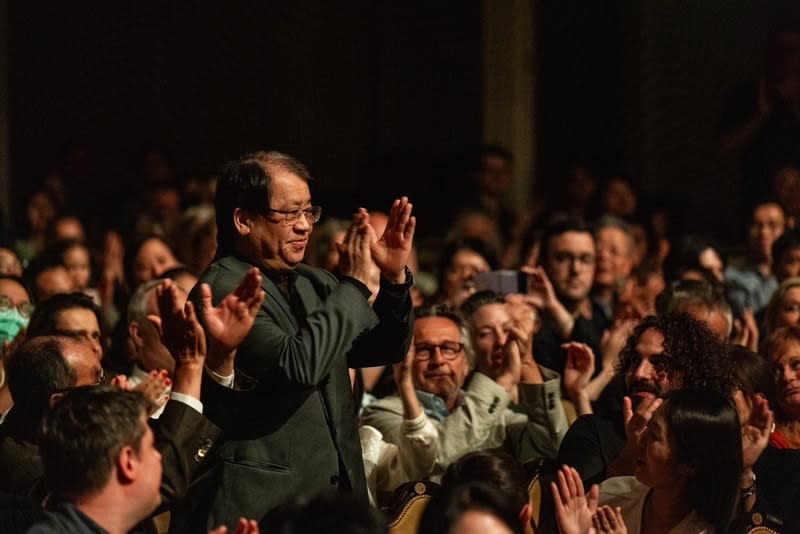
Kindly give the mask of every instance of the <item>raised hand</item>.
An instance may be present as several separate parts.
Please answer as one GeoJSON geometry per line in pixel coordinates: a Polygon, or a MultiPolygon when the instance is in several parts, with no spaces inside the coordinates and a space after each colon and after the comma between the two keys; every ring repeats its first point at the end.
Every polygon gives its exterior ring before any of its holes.
{"type": "Polygon", "coordinates": [[[584,487],[580,476],[575,469],[565,465],[558,471],[558,484],[551,482],[551,489],[554,501],[556,517],[560,534],[580,534],[595,533],[592,520],[597,508],[599,497],[599,488],[596,484],[592,486],[588,494],[584,494],[584,487]]]}
{"type": "Polygon", "coordinates": [[[111,379],[110,384],[123,390],[139,392],[149,399],[152,403],[151,415],[157,411],[168,401],[169,397],[167,390],[171,387],[172,382],[166,370],[157,371],[153,370],[149,374],[145,379],[135,386],[130,383],[125,375],[118,375],[111,379]]]}
{"type": "Polygon", "coordinates": [[[519,383],[521,379],[522,366],[520,348],[518,343],[511,338],[505,345],[505,352],[506,356],[504,360],[503,365],[498,372],[495,379],[496,383],[512,393],[516,393],[516,387],[519,383]]]}
{"type": "Polygon", "coordinates": [[[371,241],[374,237],[374,232],[368,224],[368,214],[364,208],[360,208],[353,216],[351,224],[346,233],[343,242],[336,245],[340,255],[339,271],[342,275],[351,277],[365,284],[371,292],[371,302],[376,297],[380,286],[380,276],[381,272],[373,260],[371,249],[371,241]]]}
{"type": "Polygon", "coordinates": [[[423,412],[419,402],[412,379],[412,370],[414,358],[414,348],[412,344],[407,354],[403,361],[393,365],[393,376],[397,389],[402,401],[404,411],[403,415],[404,419],[411,420],[417,418],[423,412]]]}
{"type": "Polygon", "coordinates": [[[261,276],[258,269],[254,267],[247,272],[236,289],[228,295],[214,307],[212,301],[212,293],[209,285],[204,283],[200,288],[201,295],[200,302],[201,311],[205,327],[209,340],[208,360],[207,365],[216,372],[222,365],[221,361],[228,357],[246,337],[252,328],[257,314],[266,294],[261,288],[261,276]]]}
{"type": "Polygon", "coordinates": [[[415,217],[411,215],[413,206],[405,196],[394,201],[390,210],[386,227],[382,236],[378,239],[373,228],[368,225],[372,258],[383,276],[391,283],[399,284],[405,282],[405,268],[412,245],[416,222],[415,217]]]}
{"type": "Polygon", "coordinates": [[[743,458],[744,470],[750,470],[768,444],[770,435],[774,427],[774,413],[770,410],[768,401],[763,397],[759,395],[752,395],[752,408],[749,419],[742,424],[742,436],[743,458]]]}
{"type": "Polygon", "coordinates": [[[644,400],[640,403],[634,412],[632,401],[630,397],[625,396],[623,400],[623,415],[627,440],[637,446],[646,428],[654,413],[663,402],[663,399],[656,397],[644,400]]]}
{"type": "Polygon", "coordinates": [[[758,352],[759,338],[759,332],[757,323],[753,311],[746,307],[742,312],[742,319],[735,319],[734,322],[731,337],[731,343],[740,345],[754,352],[758,352]]]}
{"type": "Polygon", "coordinates": [[[561,348],[567,352],[565,368],[563,378],[564,385],[571,398],[580,395],[588,385],[594,372],[595,366],[595,357],[592,349],[586,344],[575,342],[569,342],[561,345],[561,348]]]}
{"type": "Polygon", "coordinates": [[[523,266],[519,269],[528,276],[527,297],[527,303],[542,311],[550,310],[558,301],[555,291],[547,275],[542,266],[533,267],[527,266],[523,266]]]}
{"type": "Polygon", "coordinates": [[[177,368],[183,366],[197,366],[202,367],[205,361],[207,351],[205,333],[196,316],[192,301],[187,301],[183,307],[178,304],[179,298],[177,287],[172,280],[166,280],[156,291],[156,296],[160,317],[149,315],[148,319],[152,322],[159,332],[162,344],[166,347],[175,360],[177,368]]]}

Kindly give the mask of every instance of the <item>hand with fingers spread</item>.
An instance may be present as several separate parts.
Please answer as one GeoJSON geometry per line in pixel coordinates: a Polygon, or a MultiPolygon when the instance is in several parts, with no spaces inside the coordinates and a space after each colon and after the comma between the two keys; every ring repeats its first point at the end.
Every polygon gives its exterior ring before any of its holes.
{"type": "Polygon", "coordinates": [[[375,298],[379,290],[380,278],[380,271],[373,259],[370,240],[370,233],[371,227],[367,224],[368,215],[365,209],[361,208],[353,215],[351,224],[346,233],[342,243],[336,243],[340,255],[339,272],[344,276],[350,277],[359,281],[366,285],[371,292],[371,301],[375,298]]]}
{"type": "Polygon", "coordinates": [[[609,477],[630,475],[634,475],[636,458],[640,448],[640,442],[654,413],[663,403],[663,399],[658,397],[648,398],[643,399],[634,411],[632,400],[628,395],[623,398],[623,418],[625,423],[626,441],[623,448],[608,468],[607,473],[609,477]]]}
{"type": "Polygon", "coordinates": [[[248,271],[237,288],[214,307],[212,301],[211,287],[207,284],[200,285],[200,303],[203,320],[209,343],[206,365],[214,372],[226,377],[232,374],[236,348],[246,337],[251,330],[266,294],[261,288],[261,276],[259,270],[254,267],[248,271]]]}
{"type": "Polygon", "coordinates": [[[416,223],[416,219],[412,214],[413,206],[405,196],[395,200],[391,207],[386,227],[382,236],[378,239],[373,228],[368,224],[372,258],[380,270],[382,276],[392,284],[401,284],[405,282],[405,269],[412,246],[416,223]]]}
{"type": "Polygon", "coordinates": [[[551,481],[551,487],[555,508],[555,513],[560,534],[583,534],[595,532],[593,525],[593,517],[597,509],[599,497],[599,488],[596,484],[592,486],[588,494],[584,494],[584,487],[580,475],[575,469],[565,465],[558,471],[558,483],[551,481]]]}
{"type": "Polygon", "coordinates": [[[622,512],[620,507],[613,508],[606,505],[598,508],[592,519],[593,524],[598,534],[627,534],[627,529],[623,519],[622,512]]]}

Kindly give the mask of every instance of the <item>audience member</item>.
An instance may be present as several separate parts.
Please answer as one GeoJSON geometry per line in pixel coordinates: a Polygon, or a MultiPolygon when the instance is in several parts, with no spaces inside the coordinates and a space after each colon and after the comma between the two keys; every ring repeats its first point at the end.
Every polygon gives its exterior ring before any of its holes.
{"type": "Polygon", "coordinates": [[[640,439],[653,412],[662,402],[661,398],[669,391],[680,388],[715,391],[728,396],[732,395],[732,362],[729,353],[704,324],[686,314],[669,313],[662,316],[648,316],[634,329],[621,353],[618,372],[624,379],[626,394],[622,419],[611,420],[595,415],[586,415],[577,419],[568,430],[562,442],[558,456],[559,463],[575,467],[585,481],[600,482],[608,476],[630,475],[634,471],[640,439]]]}
{"type": "MultiPolygon", "coordinates": [[[[526,383],[521,380],[520,340],[507,341],[502,365],[492,367],[493,378],[475,371],[466,390],[461,390],[474,358],[467,324],[461,316],[445,307],[435,306],[418,310],[414,330],[414,351],[413,378],[419,400],[428,416],[434,421],[438,434],[436,464],[430,478],[435,481],[441,477],[447,466],[468,452],[480,449],[503,447],[521,460],[554,455],[567,426],[566,418],[556,390],[552,388],[553,383],[526,383]],[[514,391],[519,384],[519,402],[524,413],[515,412],[508,409],[514,391]]],[[[396,395],[377,400],[365,408],[361,423],[376,427],[388,442],[399,445],[403,422],[402,400],[396,395]]]]}
{"type": "Polygon", "coordinates": [[[770,297],[777,287],[777,282],[773,274],[772,245],[783,234],[785,227],[785,216],[782,208],[775,202],[764,202],[756,205],[753,210],[748,232],[748,257],[745,265],[738,267],[730,264],[725,271],[725,280],[729,287],[728,298],[740,310],[748,309],[755,312],[766,306],[770,297]]]}

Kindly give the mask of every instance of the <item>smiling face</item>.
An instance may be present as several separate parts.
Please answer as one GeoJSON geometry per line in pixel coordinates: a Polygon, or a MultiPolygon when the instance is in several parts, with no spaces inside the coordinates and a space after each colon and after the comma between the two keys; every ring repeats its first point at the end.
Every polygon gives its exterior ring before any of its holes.
{"type": "Polygon", "coordinates": [[[777,312],[775,316],[775,324],[770,328],[773,330],[785,326],[800,324],[800,286],[788,289],[781,300],[778,304],[777,312]]]}
{"type": "MultiPolygon", "coordinates": [[[[246,225],[239,230],[246,241],[246,245],[250,256],[266,269],[276,271],[286,271],[294,269],[303,259],[313,225],[304,215],[292,224],[286,224],[284,214],[266,211],[262,213],[250,213],[246,225]]],[[[272,193],[267,208],[280,211],[311,208],[311,197],[308,183],[291,172],[278,168],[271,168],[270,172],[272,179],[271,185],[272,193]]]]}
{"type": "Polygon", "coordinates": [[[504,303],[494,303],[485,305],[477,309],[471,317],[473,333],[473,345],[475,352],[477,370],[493,379],[497,376],[502,369],[506,358],[505,347],[508,340],[512,319],[504,303]]]}
{"type": "Polygon", "coordinates": [[[641,335],[634,349],[634,357],[631,364],[625,371],[626,386],[634,404],[657,397],[661,397],[670,390],[677,386],[675,378],[669,370],[668,360],[669,356],[665,354],[663,334],[654,328],[648,328],[641,335]]]}
{"type": "Polygon", "coordinates": [[[172,251],[164,242],[157,238],[146,239],[135,256],[133,267],[134,282],[137,286],[142,283],[158,278],[162,273],[179,265],[179,264],[172,251]]]}
{"type": "Polygon", "coordinates": [[[796,417],[800,414],[800,342],[794,339],[788,339],[779,350],[772,351],[769,357],[776,377],[776,397],[778,405],[785,414],[796,417]]]}
{"type": "MultiPolygon", "coordinates": [[[[414,358],[412,371],[415,388],[440,397],[447,402],[457,397],[460,389],[469,371],[469,366],[463,349],[452,359],[447,359],[440,349],[431,350],[430,359],[422,360],[414,358]]],[[[415,320],[413,347],[424,345],[460,344],[462,340],[458,325],[450,319],[445,317],[426,317],[415,320]]]]}
{"type": "Polygon", "coordinates": [[[597,260],[595,276],[595,284],[604,287],[615,287],[623,280],[629,276],[632,268],[632,245],[631,240],[626,232],[619,228],[609,226],[598,229],[596,233],[597,260]]]}

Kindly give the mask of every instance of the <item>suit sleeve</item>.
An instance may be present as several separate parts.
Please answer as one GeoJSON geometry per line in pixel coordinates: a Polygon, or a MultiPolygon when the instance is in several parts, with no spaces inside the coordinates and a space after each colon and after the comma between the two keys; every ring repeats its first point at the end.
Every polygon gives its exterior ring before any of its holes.
{"type": "Polygon", "coordinates": [[[209,454],[209,450],[220,436],[221,430],[200,413],[186,404],[175,401],[169,401],[159,419],[152,421],[156,447],[162,456],[163,471],[161,485],[162,507],[169,507],[184,496],[190,482],[198,467],[209,454]]]}

